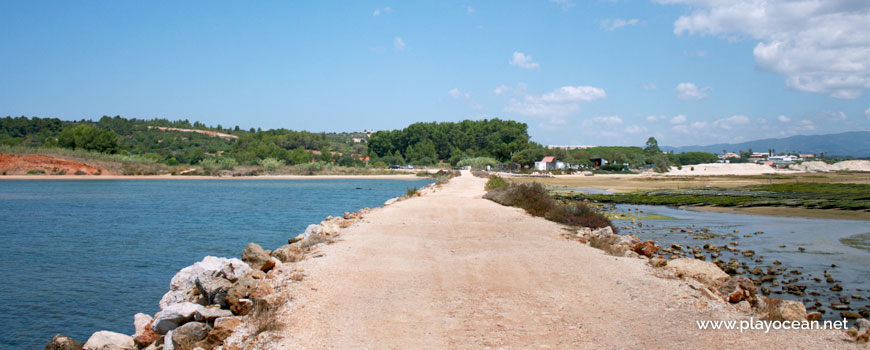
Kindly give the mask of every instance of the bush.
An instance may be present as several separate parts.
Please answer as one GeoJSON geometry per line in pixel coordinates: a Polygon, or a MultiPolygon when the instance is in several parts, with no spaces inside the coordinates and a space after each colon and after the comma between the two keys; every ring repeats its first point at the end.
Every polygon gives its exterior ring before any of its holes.
{"type": "Polygon", "coordinates": [[[582,226],[596,228],[611,226],[615,233],[619,231],[604,214],[598,212],[582,203],[578,203],[567,205],[560,204],[549,194],[545,187],[538,183],[526,184],[519,184],[509,183],[500,189],[491,189],[484,197],[503,205],[522,208],[531,215],[545,218],[549,220],[572,226],[582,226]]]}
{"type": "Polygon", "coordinates": [[[296,169],[306,174],[311,175],[322,171],[326,168],[331,167],[329,163],[321,161],[317,161],[315,162],[304,163],[296,165],[296,169]]]}
{"type": "Polygon", "coordinates": [[[418,190],[417,189],[416,185],[414,188],[408,188],[407,191],[407,196],[412,197],[416,195],[418,190]]]}
{"type": "Polygon", "coordinates": [[[486,165],[493,165],[498,164],[498,161],[492,158],[488,157],[478,157],[476,158],[467,158],[462,160],[457,163],[457,166],[463,167],[468,166],[475,169],[486,169],[486,165]]]}
{"type": "Polygon", "coordinates": [[[285,165],[285,161],[273,158],[266,158],[258,161],[258,164],[262,166],[266,172],[269,172],[277,170],[281,168],[285,165]]]}
{"type": "Polygon", "coordinates": [[[502,189],[508,186],[509,184],[507,181],[500,177],[496,176],[491,176],[486,184],[485,188],[487,191],[499,189],[502,189]]]}

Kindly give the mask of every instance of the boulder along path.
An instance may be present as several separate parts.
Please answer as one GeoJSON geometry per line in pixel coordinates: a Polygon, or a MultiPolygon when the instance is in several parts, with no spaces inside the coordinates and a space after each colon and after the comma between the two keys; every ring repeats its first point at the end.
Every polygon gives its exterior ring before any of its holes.
{"type": "Polygon", "coordinates": [[[304,270],[305,278],[282,291],[291,299],[278,314],[280,323],[269,337],[256,337],[257,348],[282,349],[609,349],[617,348],[656,349],[689,347],[697,349],[834,348],[862,348],[845,340],[844,331],[816,330],[782,330],[776,331],[698,330],[697,320],[748,320],[750,316],[727,304],[702,296],[692,281],[664,277],[642,259],[613,256],[562,236],[567,227],[529,215],[520,209],[503,206],[483,198],[485,180],[465,172],[429,195],[400,201],[367,214],[362,222],[344,230],[336,243],[320,247],[321,256],[296,263],[296,270],[304,270]]]}

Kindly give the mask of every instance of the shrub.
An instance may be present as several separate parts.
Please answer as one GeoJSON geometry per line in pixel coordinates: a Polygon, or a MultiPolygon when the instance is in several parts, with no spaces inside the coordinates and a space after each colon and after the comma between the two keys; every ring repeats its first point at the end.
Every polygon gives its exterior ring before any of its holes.
{"type": "Polygon", "coordinates": [[[605,215],[580,202],[568,205],[560,204],[551,196],[543,185],[537,183],[527,184],[519,184],[509,183],[500,189],[491,189],[484,197],[503,205],[518,207],[523,209],[531,215],[545,218],[549,220],[569,225],[596,228],[611,226],[615,233],[619,231],[605,215]]]}
{"type": "Polygon", "coordinates": [[[418,190],[417,189],[416,185],[414,188],[408,188],[407,191],[407,196],[412,197],[416,195],[418,190]]]}
{"type": "Polygon", "coordinates": [[[331,164],[321,161],[315,161],[317,162],[312,162],[300,164],[296,165],[296,169],[306,174],[311,175],[322,171],[326,168],[331,167],[331,164]]]}
{"type": "Polygon", "coordinates": [[[274,171],[281,168],[285,165],[285,161],[273,158],[266,158],[258,161],[259,165],[263,166],[264,170],[268,172],[274,171]]]}
{"type": "Polygon", "coordinates": [[[475,169],[486,169],[486,165],[493,165],[498,164],[498,161],[492,158],[488,157],[477,157],[475,158],[467,158],[462,160],[457,163],[457,166],[463,167],[468,166],[475,169]]]}
{"type": "Polygon", "coordinates": [[[493,177],[490,177],[485,187],[487,191],[491,190],[502,189],[508,186],[509,184],[507,181],[500,177],[496,176],[491,176],[493,177]]]}

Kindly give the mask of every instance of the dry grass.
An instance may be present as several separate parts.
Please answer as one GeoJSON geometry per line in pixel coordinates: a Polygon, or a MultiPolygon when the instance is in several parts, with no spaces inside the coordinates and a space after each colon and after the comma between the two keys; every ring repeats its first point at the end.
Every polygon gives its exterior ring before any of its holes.
{"type": "Polygon", "coordinates": [[[265,332],[275,331],[282,328],[282,324],[279,317],[279,313],[281,306],[288,300],[284,297],[282,297],[272,301],[262,300],[254,300],[252,309],[248,316],[250,324],[254,327],[254,334],[255,336],[265,332]]]}

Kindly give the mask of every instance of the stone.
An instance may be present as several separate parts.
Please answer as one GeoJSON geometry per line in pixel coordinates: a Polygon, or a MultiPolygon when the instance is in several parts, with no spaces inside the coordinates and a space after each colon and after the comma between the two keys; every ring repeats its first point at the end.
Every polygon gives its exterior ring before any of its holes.
{"type": "Polygon", "coordinates": [[[252,269],[257,270],[266,271],[270,269],[274,266],[274,262],[270,259],[270,255],[265,252],[261,246],[255,243],[250,242],[243,251],[241,259],[249,265],[252,269]]]}
{"type": "Polygon", "coordinates": [[[284,263],[290,263],[300,261],[304,258],[304,251],[297,245],[292,244],[288,244],[281,247],[272,252],[272,256],[284,263]]]}
{"type": "Polygon", "coordinates": [[[273,293],[273,289],[268,281],[263,279],[254,279],[249,275],[236,282],[228,292],[227,297],[227,301],[234,314],[239,315],[245,315],[250,308],[251,299],[260,300],[273,293]]]}
{"type": "Polygon", "coordinates": [[[832,291],[836,291],[838,292],[843,290],[842,286],[839,284],[835,284],[834,286],[830,287],[831,292],[832,291]]]}
{"type": "Polygon", "coordinates": [[[339,233],[341,228],[340,223],[341,218],[335,218],[329,217],[320,223],[322,230],[321,234],[329,236],[333,236],[339,233]]]}
{"type": "Polygon", "coordinates": [[[717,266],[710,262],[689,258],[680,258],[668,261],[667,268],[671,269],[679,277],[686,277],[694,279],[709,287],[714,290],[718,290],[721,285],[730,277],[717,266]]]}
{"type": "Polygon", "coordinates": [[[752,311],[752,307],[750,303],[746,300],[743,300],[735,304],[736,308],[741,312],[746,313],[748,313],[752,311]]]}
{"type": "Polygon", "coordinates": [[[854,324],[858,329],[859,331],[870,330],[870,321],[864,318],[860,318],[855,321],[854,324]]]}
{"type": "Polygon", "coordinates": [[[69,337],[60,334],[56,334],[52,339],[45,347],[45,350],[82,350],[82,345],[73,339],[69,337]]]}
{"type": "Polygon", "coordinates": [[[233,283],[252,270],[248,265],[239,259],[231,259],[206,256],[203,260],[181,270],[173,277],[170,283],[170,290],[164,295],[159,304],[161,309],[173,304],[192,300],[185,300],[185,293],[196,287],[196,279],[202,277],[207,276],[222,277],[233,283]]]}
{"type": "Polygon", "coordinates": [[[251,276],[252,278],[257,279],[262,279],[266,278],[267,274],[265,272],[257,270],[253,271],[252,270],[251,276]]]}
{"type": "Polygon", "coordinates": [[[222,317],[227,317],[234,316],[230,310],[222,309],[215,307],[208,307],[202,309],[195,312],[194,316],[194,320],[201,322],[211,322],[215,320],[222,317]]]}
{"type": "Polygon", "coordinates": [[[614,235],[614,233],[611,227],[609,226],[604,226],[606,227],[599,228],[592,231],[592,235],[595,236],[607,236],[614,235]]]}
{"type": "Polygon", "coordinates": [[[150,329],[154,319],[149,315],[141,313],[137,313],[134,317],[134,328],[135,332],[133,336],[133,341],[138,347],[143,348],[148,346],[160,338],[160,335],[150,329]]]}
{"type": "Polygon", "coordinates": [[[859,343],[865,344],[869,342],[870,342],[870,330],[868,330],[861,334],[856,337],[856,342],[859,343]]]}
{"type": "Polygon", "coordinates": [[[840,312],[840,316],[844,318],[853,319],[860,319],[861,317],[860,313],[852,312],[844,311],[846,312],[840,312]]]}
{"type": "Polygon", "coordinates": [[[650,259],[650,265],[654,267],[663,267],[667,265],[667,260],[662,258],[656,257],[650,259]]]}
{"type": "Polygon", "coordinates": [[[154,320],[151,326],[151,330],[159,334],[167,334],[167,332],[180,326],[193,318],[196,312],[205,308],[201,305],[186,302],[173,304],[162,310],[154,320]]]}
{"type": "Polygon", "coordinates": [[[200,276],[195,280],[195,285],[200,294],[204,297],[206,302],[205,305],[214,304],[219,305],[222,307],[227,307],[226,300],[226,294],[233,284],[228,280],[222,277],[210,276],[200,276]]]}
{"type": "Polygon", "coordinates": [[[761,297],[759,304],[759,312],[763,313],[767,313],[766,319],[773,321],[802,321],[807,319],[807,314],[805,306],[801,303],[796,301],[776,299],[773,298],[761,297]]]}
{"type": "Polygon", "coordinates": [[[719,288],[719,293],[725,297],[727,302],[735,303],[740,302],[745,300],[751,303],[757,291],[757,289],[753,281],[746,277],[742,276],[734,276],[727,279],[719,288]]]}
{"type": "Polygon", "coordinates": [[[648,257],[653,257],[657,253],[660,248],[656,245],[654,241],[649,240],[649,241],[640,242],[636,244],[632,247],[632,251],[640,255],[648,257]]]}
{"type": "Polygon", "coordinates": [[[199,322],[189,322],[173,330],[173,333],[170,339],[175,350],[193,350],[197,343],[205,339],[208,335],[212,328],[207,324],[199,322]]]}
{"type": "Polygon", "coordinates": [[[225,317],[219,318],[214,322],[214,326],[208,334],[206,338],[197,343],[196,346],[206,349],[211,349],[223,343],[235,330],[242,322],[242,317],[233,316],[231,317],[225,317]]]}
{"type": "Polygon", "coordinates": [[[812,312],[807,314],[807,320],[810,321],[821,321],[822,319],[822,314],[819,312],[812,312]]]}
{"type": "Polygon", "coordinates": [[[83,350],[133,350],[137,349],[132,337],[127,335],[109,331],[100,331],[93,334],[82,347],[83,350]]]}

